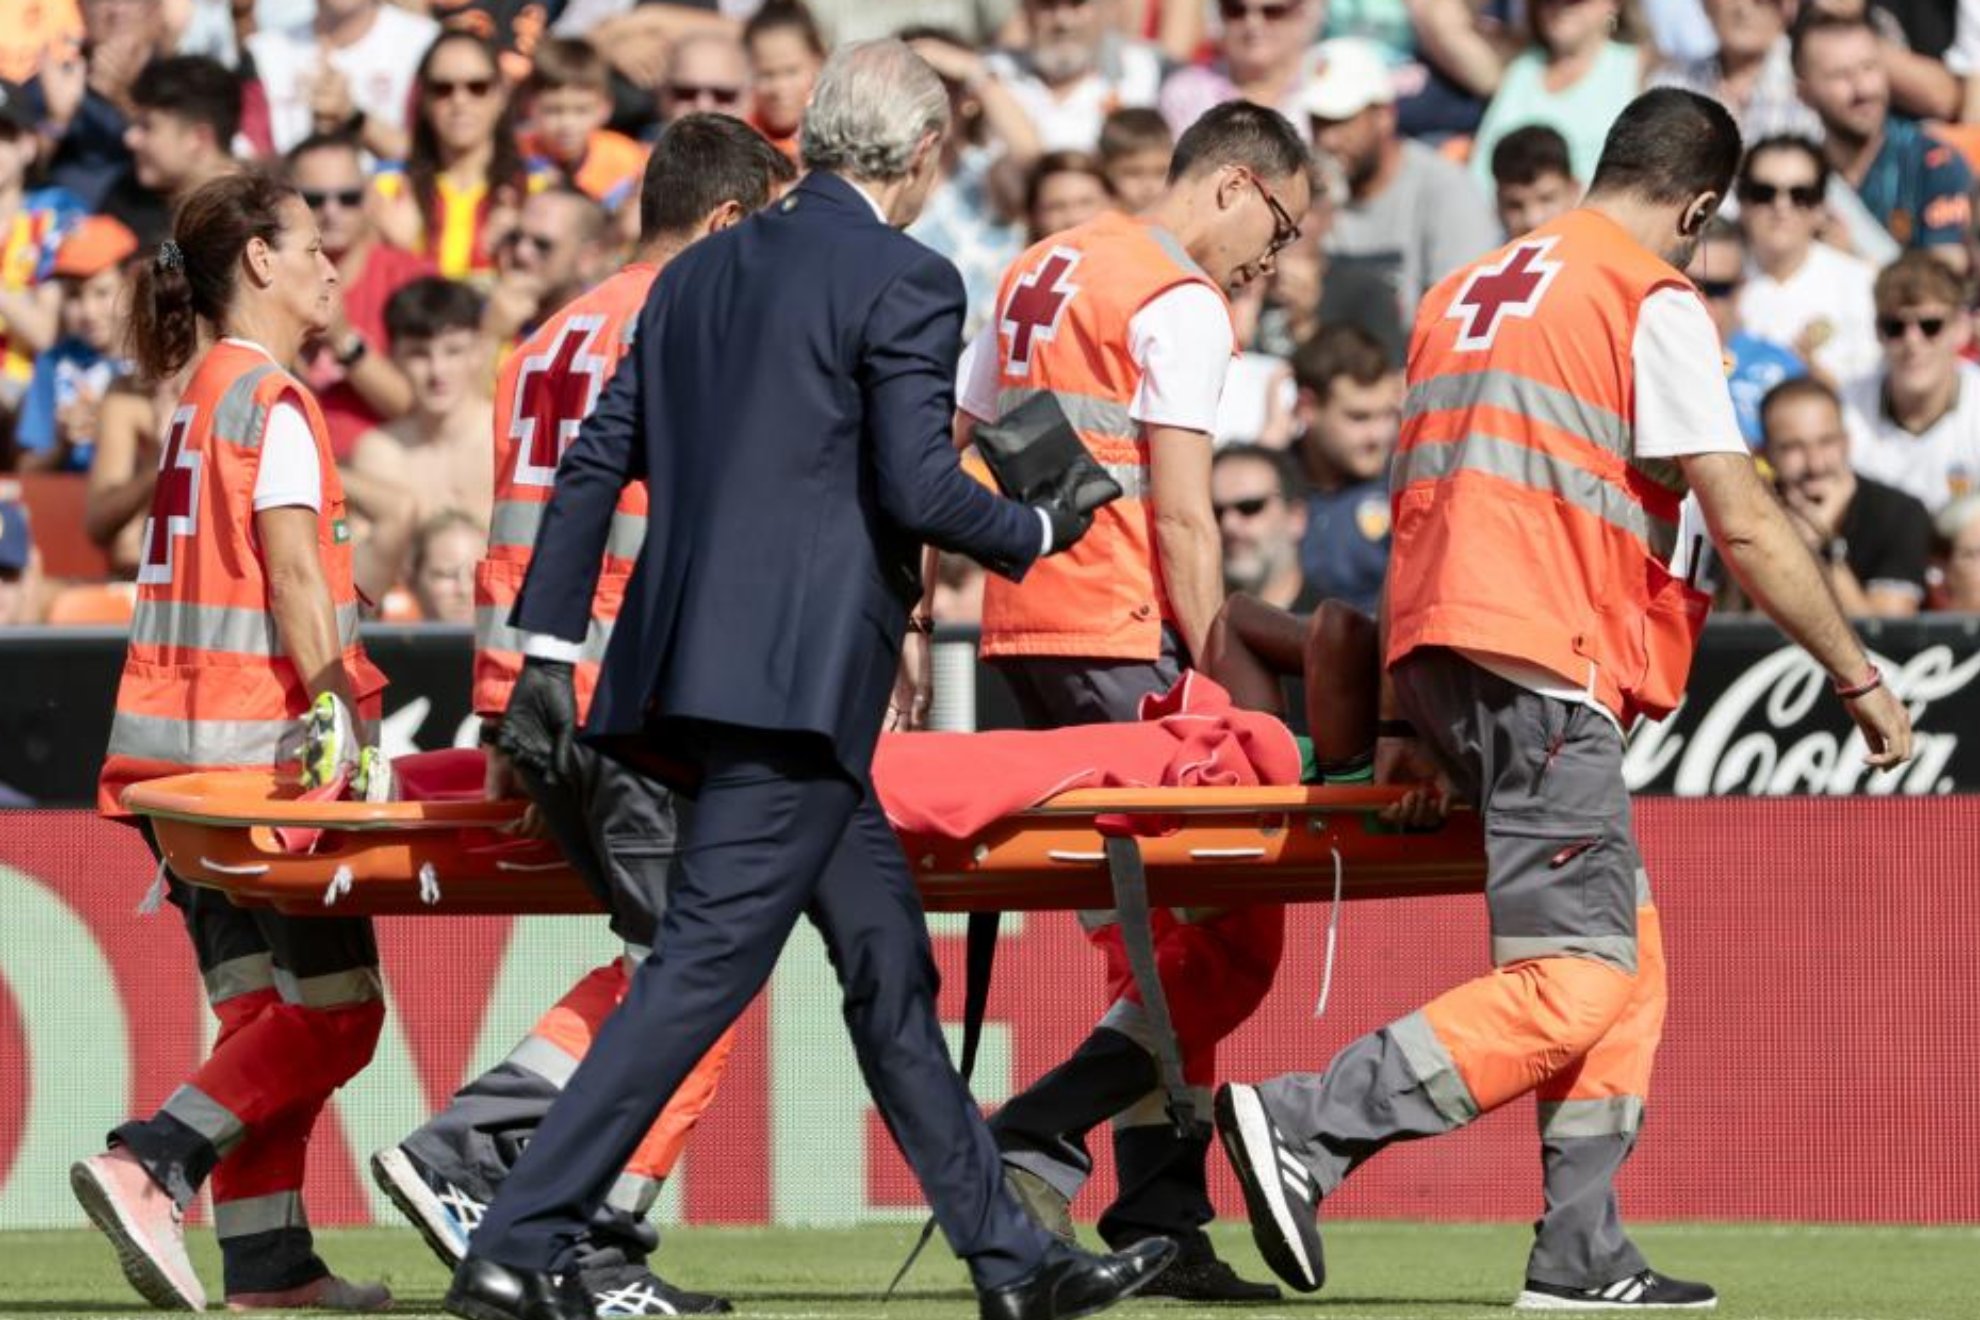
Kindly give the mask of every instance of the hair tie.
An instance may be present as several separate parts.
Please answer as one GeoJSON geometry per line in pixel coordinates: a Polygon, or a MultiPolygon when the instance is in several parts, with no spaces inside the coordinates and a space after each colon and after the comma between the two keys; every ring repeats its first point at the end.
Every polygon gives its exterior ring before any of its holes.
{"type": "Polygon", "coordinates": [[[156,254],[155,261],[156,268],[160,271],[183,271],[185,265],[183,250],[174,240],[166,239],[160,246],[156,254]]]}

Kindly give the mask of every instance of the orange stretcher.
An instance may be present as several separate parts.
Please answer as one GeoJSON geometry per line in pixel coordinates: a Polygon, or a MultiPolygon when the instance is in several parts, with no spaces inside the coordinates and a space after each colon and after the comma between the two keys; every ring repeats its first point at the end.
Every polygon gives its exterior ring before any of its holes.
{"type": "MultiPolygon", "coordinates": [[[[1475,814],[1458,810],[1436,831],[1403,833],[1383,825],[1377,815],[1399,792],[1382,787],[1096,788],[1065,792],[962,840],[903,831],[900,838],[926,907],[933,912],[1098,909],[1114,906],[1117,864],[1128,842],[1145,874],[1146,899],[1154,907],[1206,907],[1240,903],[1407,897],[1479,891],[1485,874],[1482,839],[1475,814]]],[[[269,905],[289,914],[372,915],[596,912],[600,904],[549,844],[505,833],[525,808],[521,801],[435,800],[380,803],[304,801],[271,771],[229,771],[182,775],[135,785],[124,795],[127,806],[149,819],[170,870],[186,882],[226,891],[237,903],[269,905]],[[293,831],[320,831],[310,852],[293,851],[293,831]]]]}

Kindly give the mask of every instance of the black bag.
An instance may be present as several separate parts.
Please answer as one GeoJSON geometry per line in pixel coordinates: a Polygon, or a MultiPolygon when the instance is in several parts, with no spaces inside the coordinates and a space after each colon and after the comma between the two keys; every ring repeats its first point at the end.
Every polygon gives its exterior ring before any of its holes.
{"type": "Polygon", "coordinates": [[[1003,493],[1014,500],[1033,505],[1052,502],[1085,515],[1123,496],[1124,490],[1091,456],[1053,394],[1039,390],[992,424],[978,424],[973,439],[1003,493]]]}

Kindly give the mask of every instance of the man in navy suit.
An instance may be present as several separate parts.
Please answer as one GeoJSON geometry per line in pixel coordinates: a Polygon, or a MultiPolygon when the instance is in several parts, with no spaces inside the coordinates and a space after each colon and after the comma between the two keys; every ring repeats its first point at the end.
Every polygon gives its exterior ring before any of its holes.
{"type": "Polygon", "coordinates": [[[1101,1310],[1154,1278],[1174,1254],[1165,1238],[1104,1258],[1059,1245],[1034,1225],[1003,1189],[997,1149],[949,1058],[933,1005],[936,976],[924,919],[903,855],[872,791],[868,768],[897,674],[924,543],[969,555],[1011,578],[1079,539],[1089,518],[1053,503],[1029,508],[993,495],[962,473],[949,437],[964,292],[953,266],[903,235],[933,185],[950,111],[940,79],[898,41],[845,46],[822,73],[802,130],[807,178],[783,202],[686,251],[664,271],[637,323],[635,343],[563,461],[512,624],[532,637],[502,732],[505,752],[542,765],[575,721],[568,658],[585,635],[594,582],[621,486],[643,476],[653,492],[646,539],[607,653],[585,737],[696,795],[656,946],[476,1231],[445,1304],[470,1320],[568,1320],[593,1314],[569,1270],[572,1249],[642,1134],[693,1065],[762,987],[800,914],[819,927],[845,990],[845,1016],[865,1080],[955,1251],[968,1262],[985,1317],[1044,1320],[1101,1310]]]}

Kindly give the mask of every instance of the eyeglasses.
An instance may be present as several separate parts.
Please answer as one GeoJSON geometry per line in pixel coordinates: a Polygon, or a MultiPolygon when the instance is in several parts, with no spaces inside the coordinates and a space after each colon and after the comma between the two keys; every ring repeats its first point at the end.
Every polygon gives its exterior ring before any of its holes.
{"type": "Polygon", "coordinates": [[[1739,186],[1739,197],[1743,203],[1762,207],[1772,205],[1784,194],[1798,210],[1813,210],[1823,202],[1823,191],[1818,185],[1808,184],[1783,186],[1759,181],[1750,181],[1739,186]]]}
{"type": "Polygon", "coordinates": [[[721,105],[737,105],[743,98],[743,90],[739,88],[677,83],[670,83],[667,88],[668,96],[679,102],[705,102],[721,105]]]}
{"type": "Polygon", "coordinates": [[[1240,25],[1247,17],[1254,17],[1265,23],[1275,23],[1283,21],[1297,12],[1301,6],[1297,3],[1272,3],[1248,5],[1230,0],[1219,4],[1219,13],[1225,24],[1232,26],[1240,25]]]}
{"type": "Polygon", "coordinates": [[[363,198],[363,188],[356,188],[333,190],[300,189],[299,194],[306,205],[313,211],[323,210],[332,203],[344,209],[356,209],[361,205],[363,198]]]}
{"type": "Polygon", "coordinates": [[[1727,300],[1736,296],[1742,285],[1741,280],[1712,280],[1700,279],[1695,282],[1702,294],[1709,300],[1727,300]]]}
{"type": "Polygon", "coordinates": [[[1942,316],[1919,316],[1915,317],[1893,316],[1877,318],[1876,327],[1880,337],[1887,340],[1898,340],[1906,337],[1908,330],[1914,327],[1918,329],[1926,340],[1935,340],[1943,333],[1948,324],[1949,318],[1942,316]]]}
{"type": "Polygon", "coordinates": [[[1269,259],[1300,238],[1301,234],[1300,226],[1258,175],[1247,169],[1240,167],[1241,171],[1257,190],[1269,208],[1274,219],[1274,231],[1270,245],[1265,254],[1265,259],[1269,259]]]}
{"type": "Polygon", "coordinates": [[[436,101],[445,101],[464,93],[472,99],[482,99],[490,95],[496,84],[494,77],[482,77],[457,80],[430,79],[425,82],[424,89],[427,98],[436,101]]]}
{"type": "Polygon", "coordinates": [[[1275,497],[1270,494],[1240,499],[1220,504],[1213,504],[1213,515],[1220,523],[1226,514],[1235,513],[1242,519],[1247,520],[1257,517],[1267,508],[1275,497]]]}

